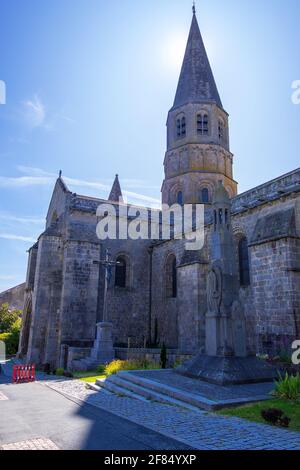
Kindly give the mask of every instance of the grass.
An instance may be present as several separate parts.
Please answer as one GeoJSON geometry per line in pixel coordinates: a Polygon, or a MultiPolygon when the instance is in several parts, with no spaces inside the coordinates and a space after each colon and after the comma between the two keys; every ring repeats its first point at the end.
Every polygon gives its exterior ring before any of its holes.
{"type": "Polygon", "coordinates": [[[95,371],[79,371],[73,372],[73,377],[74,379],[78,379],[84,382],[89,383],[95,383],[97,379],[103,379],[107,377],[102,373],[101,375],[98,371],[94,370],[95,371]]]}
{"type": "Polygon", "coordinates": [[[104,379],[107,377],[104,375],[97,375],[95,376],[82,377],[78,379],[80,380],[87,383],[95,383],[96,381],[96,380],[100,379],[104,379]]]}
{"type": "Polygon", "coordinates": [[[261,413],[262,410],[268,408],[278,408],[285,412],[283,413],[291,419],[289,429],[295,431],[300,432],[300,402],[278,399],[269,400],[242,406],[237,408],[225,409],[219,411],[216,413],[228,416],[233,416],[241,418],[260,423],[266,424],[266,421],[262,418],[261,413]]]}
{"type": "Polygon", "coordinates": [[[114,360],[109,364],[105,366],[99,366],[98,370],[88,371],[77,371],[73,372],[73,378],[78,379],[84,382],[89,383],[94,383],[98,379],[104,379],[111,374],[115,374],[120,371],[157,369],[159,366],[151,361],[143,360],[128,360],[124,361],[118,360],[114,360]]]}

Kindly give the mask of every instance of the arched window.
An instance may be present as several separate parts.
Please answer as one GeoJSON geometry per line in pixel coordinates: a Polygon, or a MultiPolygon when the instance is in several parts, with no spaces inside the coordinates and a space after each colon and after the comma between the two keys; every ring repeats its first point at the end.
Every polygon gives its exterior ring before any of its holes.
{"type": "Polygon", "coordinates": [[[119,256],[116,261],[115,276],[115,285],[116,287],[125,288],[127,284],[127,265],[126,260],[123,256],[119,256]]]}
{"type": "Polygon", "coordinates": [[[246,286],[250,285],[250,278],[249,259],[248,246],[248,242],[246,237],[244,237],[239,241],[238,250],[239,260],[239,264],[240,282],[241,286],[246,286]]]}
{"type": "Polygon", "coordinates": [[[177,204],[182,205],[183,205],[183,192],[181,191],[180,190],[177,194],[177,204]]]}
{"type": "Polygon", "coordinates": [[[219,118],[218,127],[219,140],[223,141],[225,136],[224,124],[222,120],[220,119],[219,118]]]}
{"type": "Polygon", "coordinates": [[[179,117],[176,121],[176,132],[177,138],[182,138],[186,136],[186,120],[185,116],[181,116],[183,117],[179,117]]]}
{"type": "Polygon", "coordinates": [[[177,132],[177,137],[180,138],[181,136],[181,120],[179,119],[178,118],[176,122],[177,132]]]}
{"type": "Polygon", "coordinates": [[[197,115],[197,133],[201,135],[208,135],[209,131],[209,119],[207,114],[201,114],[201,113],[197,115]]]}
{"type": "Polygon", "coordinates": [[[186,118],[184,117],[182,117],[181,122],[181,135],[184,137],[186,134],[186,118]]]}
{"type": "Polygon", "coordinates": [[[177,296],[177,264],[175,254],[174,256],[173,254],[168,256],[166,266],[166,294],[168,298],[176,298],[177,296]]]}
{"type": "Polygon", "coordinates": [[[201,202],[204,204],[209,203],[209,192],[208,188],[203,188],[201,191],[201,196],[200,194],[201,202]]]}

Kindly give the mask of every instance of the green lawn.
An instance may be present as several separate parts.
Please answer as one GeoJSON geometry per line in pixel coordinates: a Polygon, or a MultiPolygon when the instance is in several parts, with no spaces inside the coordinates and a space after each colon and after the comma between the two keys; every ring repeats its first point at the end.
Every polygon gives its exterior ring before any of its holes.
{"type": "Polygon", "coordinates": [[[73,377],[82,381],[90,383],[95,383],[97,379],[102,379],[106,377],[103,373],[101,374],[98,372],[94,370],[95,371],[83,371],[75,372],[73,373],[73,377]]]}
{"type": "Polygon", "coordinates": [[[290,424],[289,429],[300,432],[300,402],[296,402],[283,400],[279,399],[273,399],[267,401],[246,405],[236,408],[229,409],[225,409],[218,411],[218,414],[229,416],[234,416],[242,418],[261,423],[267,423],[261,416],[261,410],[268,408],[278,408],[282,410],[291,420],[290,424]]]}
{"type": "Polygon", "coordinates": [[[107,377],[104,375],[97,375],[95,376],[82,377],[78,380],[80,380],[84,382],[91,383],[95,383],[97,379],[104,379],[107,377]]]}

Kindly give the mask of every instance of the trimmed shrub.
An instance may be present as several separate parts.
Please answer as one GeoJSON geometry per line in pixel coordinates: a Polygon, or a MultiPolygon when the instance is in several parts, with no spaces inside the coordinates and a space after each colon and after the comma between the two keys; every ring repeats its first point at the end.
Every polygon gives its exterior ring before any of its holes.
{"type": "Polygon", "coordinates": [[[149,361],[145,359],[146,360],[129,360],[125,361],[119,360],[115,360],[106,366],[104,371],[106,376],[107,375],[111,375],[116,374],[121,371],[138,370],[160,369],[159,368],[159,366],[155,363],[149,361]]]}
{"type": "Polygon", "coordinates": [[[275,389],[273,393],[277,397],[282,399],[291,400],[298,400],[300,397],[300,374],[294,375],[289,375],[287,372],[284,377],[279,374],[279,380],[275,380],[275,389]]]}
{"type": "Polygon", "coordinates": [[[120,371],[125,369],[123,369],[125,362],[126,361],[117,360],[115,360],[110,363],[106,365],[105,370],[105,375],[113,375],[118,373],[120,371]]]}
{"type": "Polygon", "coordinates": [[[64,376],[64,369],[62,368],[57,368],[55,372],[55,375],[58,376],[64,376]]]}
{"type": "Polygon", "coordinates": [[[290,422],[291,420],[289,417],[285,416],[283,411],[279,409],[275,408],[268,408],[270,409],[265,409],[261,411],[261,415],[265,421],[276,426],[287,427],[285,428],[289,427],[290,422]]]}
{"type": "Polygon", "coordinates": [[[104,374],[105,370],[105,365],[100,365],[96,368],[96,372],[100,374],[104,374]]]}

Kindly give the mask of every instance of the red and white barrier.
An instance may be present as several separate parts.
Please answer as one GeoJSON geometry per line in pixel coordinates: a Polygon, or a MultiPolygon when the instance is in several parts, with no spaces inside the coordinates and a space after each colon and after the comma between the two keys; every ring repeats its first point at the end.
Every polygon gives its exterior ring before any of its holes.
{"type": "Polygon", "coordinates": [[[34,382],[35,380],[35,365],[14,365],[13,368],[13,382],[16,383],[23,383],[34,382]]]}

